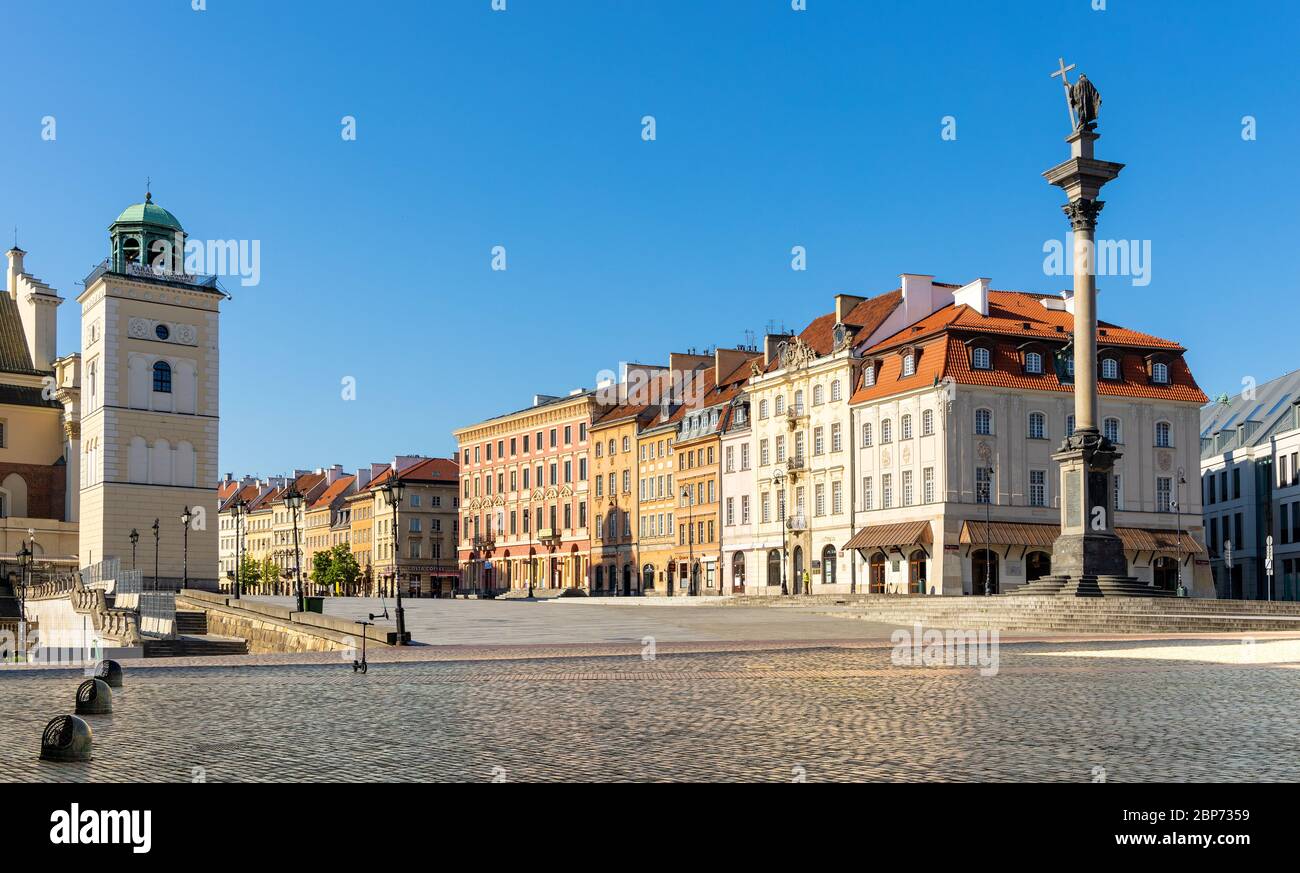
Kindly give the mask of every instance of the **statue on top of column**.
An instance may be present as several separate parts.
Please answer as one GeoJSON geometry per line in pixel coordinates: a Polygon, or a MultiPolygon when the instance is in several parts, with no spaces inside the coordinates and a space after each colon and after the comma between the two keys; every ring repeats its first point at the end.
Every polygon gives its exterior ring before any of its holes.
{"type": "Polygon", "coordinates": [[[1067,86],[1070,107],[1074,110],[1076,121],[1075,130],[1095,130],[1099,110],[1101,103],[1101,98],[1098,91],[1085,74],[1080,74],[1077,81],[1067,86]]]}

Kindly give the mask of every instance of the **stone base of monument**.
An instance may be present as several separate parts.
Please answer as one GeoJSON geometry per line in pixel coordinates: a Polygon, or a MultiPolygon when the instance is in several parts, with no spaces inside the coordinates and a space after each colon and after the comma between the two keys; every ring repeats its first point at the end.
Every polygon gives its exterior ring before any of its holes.
{"type": "Polygon", "coordinates": [[[1095,575],[1067,576],[1044,576],[1012,591],[1007,596],[1046,596],[1103,597],[1173,597],[1175,592],[1156,588],[1131,576],[1115,575],[1095,575]]]}

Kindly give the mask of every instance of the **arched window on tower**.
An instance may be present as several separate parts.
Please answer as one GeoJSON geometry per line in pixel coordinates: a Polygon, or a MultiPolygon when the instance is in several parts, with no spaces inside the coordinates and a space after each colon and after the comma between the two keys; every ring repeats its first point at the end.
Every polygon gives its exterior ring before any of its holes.
{"type": "Polygon", "coordinates": [[[170,365],[165,361],[157,361],[153,366],[153,391],[163,393],[171,393],[172,389],[172,371],[170,365]]]}

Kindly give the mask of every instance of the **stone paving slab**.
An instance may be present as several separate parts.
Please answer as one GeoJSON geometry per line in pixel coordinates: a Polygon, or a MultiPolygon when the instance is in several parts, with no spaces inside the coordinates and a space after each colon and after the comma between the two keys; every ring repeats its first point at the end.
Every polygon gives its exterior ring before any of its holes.
{"type": "Polygon", "coordinates": [[[886,645],[764,645],[723,651],[659,651],[654,661],[568,649],[568,656],[540,658],[415,659],[406,652],[360,676],[336,663],[130,667],[111,716],[91,717],[97,758],[88,764],[48,764],[36,760],[40,731],[49,717],[69,710],[81,670],[0,670],[0,781],[490,781],[865,780],[1042,781],[1091,782],[1102,766],[1109,781],[1300,781],[1300,672],[1268,666],[1110,658],[1102,648],[1086,659],[1055,656],[1070,644],[1052,639],[1001,648],[1001,671],[987,678],[972,668],[895,667],[886,645]]]}

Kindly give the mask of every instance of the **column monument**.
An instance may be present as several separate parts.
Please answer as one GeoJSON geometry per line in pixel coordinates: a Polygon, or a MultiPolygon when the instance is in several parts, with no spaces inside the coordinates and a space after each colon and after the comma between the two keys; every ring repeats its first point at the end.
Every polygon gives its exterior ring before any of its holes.
{"type": "Polygon", "coordinates": [[[1093,155],[1101,96],[1084,74],[1071,84],[1064,61],[1053,75],[1062,78],[1072,130],[1066,140],[1070,147],[1070,158],[1043,173],[1049,183],[1065,190],[1068,201],[1062,208],[1073,230],[1073,340],[1075,428],[1052,457],[1060,464],[1061,531],[1053,546],[1052,576],[1024,589],[1025,594],[1056,593],[1085,596],[1152,595],[1153,590],[1129,576],[1122,543],[1114,529],[1114,464],[1121,454],[1099,429],[1097,391],[1097,332],[1094,234],[1097,218],[1105,203],[1097,198],[1103,185],[1119,176],[1124,164],[1098,160],[1093,155]]]}

